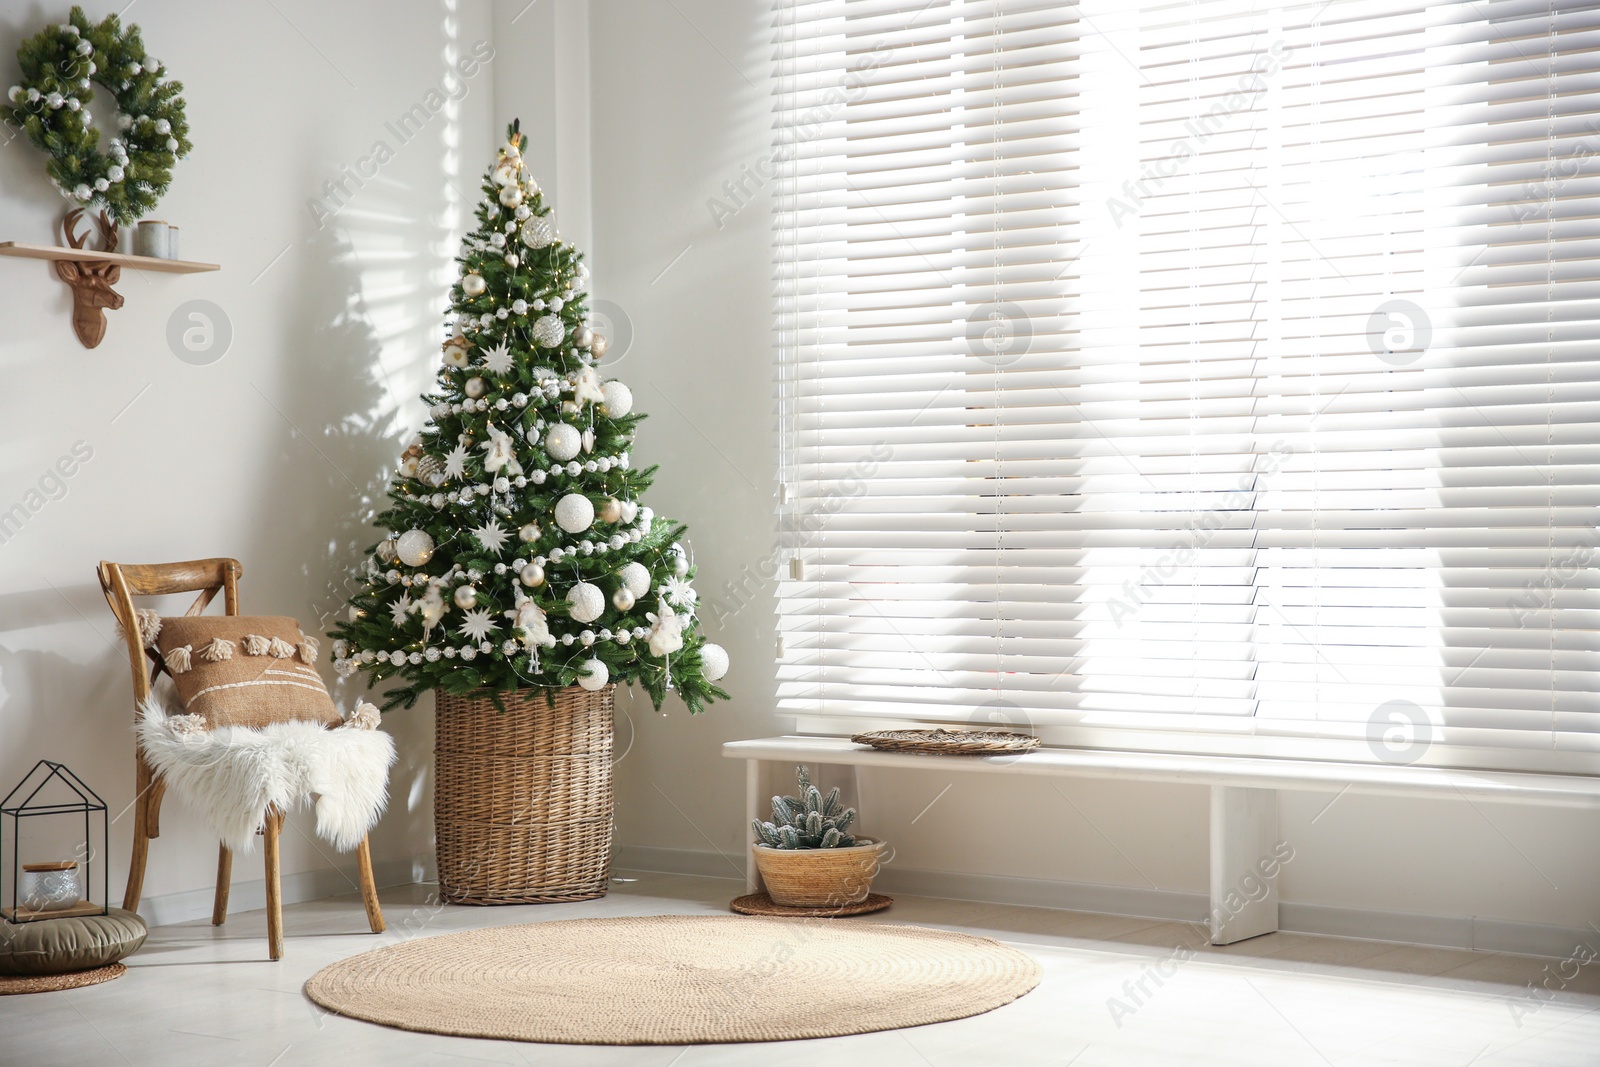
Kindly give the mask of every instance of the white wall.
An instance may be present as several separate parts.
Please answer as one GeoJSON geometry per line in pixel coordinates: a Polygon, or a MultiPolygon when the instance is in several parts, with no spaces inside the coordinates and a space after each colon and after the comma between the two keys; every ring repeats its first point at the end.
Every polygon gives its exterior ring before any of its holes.
{"type": "MultiPolygon", "coordinates": [[[[591,10],[593,204],[597,293],[623,305],[635,328],[634,347],[618,370],[653,417],[643,426],[637,455],[664,466],[651,503],[691,524],[704,594],[735,602],[723,587],[769,553],[773,542],[774,412],[772,406],[768,189],[719,227],[706,203],[767,151],[770,126],[768,5],[747,0],[676,0],[671,4],[594,0],[591,10]]],[[[1281,805],[1281,830],[1297,851],[1282,877],[1282,897],[1291,904],[1582,927],[1600,919],[1599,815],[1459,802],[1285,793],[1281,805]]],[[[864,775],[860,791],[867,827],[896,845],[896,867],[959,875],[941,882],[951,892],[1004,889],[969,875],[997,875],[1200,894],[1206,889],[1206,797],[1199,789],[1122,784],[1010,782],[931,771],[864,775]]],[[[770,596],[760,596],[713,636],[733,653],[732,702],[692,722],[679,711],[663,721],[634,704],[638,742],[623,766],[619,828],[626,854],[711,870],[726,870],[743,855],[741,767],[719,757],[721,740],[783,732],[790,725],[772,713],[774,632],[770,596]],[[728,857],[651,854],[642,849],[710,850],[728,857]]],[[[1290,909],[1300,923],[1315,925],[1314,908],[1290,909]]],[[[937,888],[941,880],[919,875],[902,883],[937,888]]]]}
{"type": "MultiPolygon", "coordinates": [[[[420,413],[416,399],[433,369],[455,242],[492,151],[490,128],[494,61],[461,83],[443,80],[453,61],[489,46],[491,13],[487,0],[416,0],[352,3],[145,0],[130,12],[151,50],[184,83],[194,146],[156,215],[182,226],[184,255],[223,264],[219,273],[179,276],[125,272],[118,289],[126,298],[98,348],[86,351],[70,333],[68,292],[41,261],[0,260],[0,371],[4,376],[0,511],[19,501],[75,442],[84,441],[94,456],[0,548],[0,784],[7,788],[42,756],[66,761],[122,813],[134,795],[130,689],[126,659],[92,573],[98,559],[149,562],[232,554],[244,563],[243,610],[295,615],[310,629],[342,608],[341,576],[370,538],[363,516],[420,413]],[[215,303],[231,323],[232,343],[223,358],[203,367],[179,361],[166,342],[169,315],[196,297],[215,303]],[[388,125],[420,103],[419,129],[404,143],[388,125]],[[361,165],[385,141],[393,158],[361,165]],[[326,197],[329,181],[344,181],[347,193],[326,197]]],[[[428,851],[430,716],[421,708],[389,718],[404,754],[393,778],[394,801],[373,843],[378,860],[403,861],[428,851]]],[[[0,238],[50,243],[65,204],[45,182],[42,154],[20,138],[0,148],[0,238]]],[[[193,816],[169,801],[152,855],[145,892],[158,897],[210,885],[215,849],[193,816]]],[[[64,12],[62,4],[8,3],[0,14],[0,85],[16,79],[15,44],[64,12]]],[[[290,875],[350,864],[313,838],[302,815],[284,840],[284,869],[290,875]]],[[[113,897],[119,901],[130,837],[126,814],[113,825],[113,897]]],[[[93,19],[127,5],[93,0],[84,5],[93,19]]],[[[255,862],[239,861],[240,881],[261,877],[255,862]]]]}

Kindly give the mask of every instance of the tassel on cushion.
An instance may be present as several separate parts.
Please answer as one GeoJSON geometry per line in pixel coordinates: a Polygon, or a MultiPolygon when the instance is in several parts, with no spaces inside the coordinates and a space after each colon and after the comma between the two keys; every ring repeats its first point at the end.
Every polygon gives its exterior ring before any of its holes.
{"type": "Polygon", "coordinates": [[[343,725],[348,728],[366,730],[376,730],[381,722],[381,713],[376,706],[368,702],[358,702],[356,709],[343,725]]]}
{"type": "Polygon", "coordinates": [[[163,655],[167,669],[173,675],[184,673],[191,669],[191,660],[192,646],[187,645],[173,647],[163,655]]]}
{"type": "Polygon", "coordinates": [[[181,714],[165,717],[164,724],[169,733],[176,737],[183,737],[206,733],[206,725],[205,720],[202,716],[194,714],[181,714]]]}
{"type": "Polygon", "coordinates": [[[317,661],[319,650],[319,642],[315,637],[304,636],[298,647],[299,660],[308,665],[314,665],[317,661]]]}
{"type": "Polygon", "coordinates": [[[154,648],[162,625],[162,620],[159,614],[153,609],[138,609],[136,613],[143,647],[148,649],[154,648]]]}
{"type": "Polygon", "coordinates": [[[205,646],[199,654],[204,661],[215,663],[232,658],[235,647],[234,643],[218,636],[205,646]]]}
{"type": "Polygon", "coordinates": [[[275,637],[270,640],[268,651],[270,655],[277,659],[292,658],[295,654],[294,646],[280,637],[275,637]]]}
{"type": "Polygon", "coordinates": [[[242,640],[243,647],[246,654],[252,656],[259,656],[268,654],[271,642],[265,636],[254,634],[246,634],[242,640]]]}
{"type": "MultiPolygon", "coordinates": [[[[136,609],[135,616],[142,648],[150,649],[154,648],[162,623],[160,615],[152,609],[136,609]]],[[[123,631],[122,636],[126,641],[127,635],[119,620],[119,631],[123,631]]]]}

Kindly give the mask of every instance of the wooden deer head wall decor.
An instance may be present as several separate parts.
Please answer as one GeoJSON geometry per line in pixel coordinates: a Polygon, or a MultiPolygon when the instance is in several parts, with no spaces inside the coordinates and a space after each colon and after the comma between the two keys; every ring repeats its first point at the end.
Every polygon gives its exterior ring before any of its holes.
{"type": "MultiPolygon", "coordinates": [[[[58,259],[54,261],[55,273],[72,289],[74,300],[72,319],[74,333],[86,348],[95,348],[103,339],[107,325],[104,312],[122,307],[124,300],[111,287],[120,280],[121,267],[112,261],[58,259]]],[[[67,242],[73,249],[84,249],[89,234],[78,235],[77,227],[84,213],[82,208],[69,211],[63,222],[63,232],[67,242]]],[[[117,226],[102,209],[97,219],[103,251],[115,253],[117,248],[117,226]]]]}

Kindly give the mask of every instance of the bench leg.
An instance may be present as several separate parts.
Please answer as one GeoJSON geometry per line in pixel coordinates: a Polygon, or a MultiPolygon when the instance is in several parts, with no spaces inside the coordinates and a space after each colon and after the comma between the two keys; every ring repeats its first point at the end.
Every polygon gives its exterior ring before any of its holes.
{"type": "MultiPolygon", "coordinates": [[[[760,760],[750,759],[746,761],[746,818],[741,829],[741,840],[748,840],[753,836],[750,828],[751,820],[762,819],[765,813],[760,760]]],[[[764,890],[753,852],[747,844],[745,857],[746,873],[746,894],[754,894],[764,890]]]]}
{"type": "Polygon", "coordinates": [[[1210,906],[1208,925],[1211,944],[1226,945],[1278,930],[1278,903],[1277,872],[1283,857],[1277,855],[1278,840],[1277,791],[1270,789],[1212,786],[1210,813],[1210,906]]]}

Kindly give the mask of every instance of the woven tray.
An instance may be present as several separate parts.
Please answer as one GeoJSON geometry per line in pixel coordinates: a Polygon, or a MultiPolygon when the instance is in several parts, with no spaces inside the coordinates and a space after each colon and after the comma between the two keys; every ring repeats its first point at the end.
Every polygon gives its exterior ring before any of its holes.
{"type": "Polygon", "coordinates": [[[981,730],[959,731],[933,729],[929,730],[896,730],[876,731],[853,735],[850,741],[882,750],[952,755],[989,755],[1030,751],[1038,747],[1041,741],[1035,736],[1017,733],[981,730]]]}
{"type": "Polygon", "coordinates": [[[888,908],[893,902],[892,898],[882,894],[870,894],[860,902],[832,907],[793,907],[776,904],[766,892],[736,897],[730,904],[730,909],[738,914],[783,917],[842,917],[872,913],[888,908]]]}

